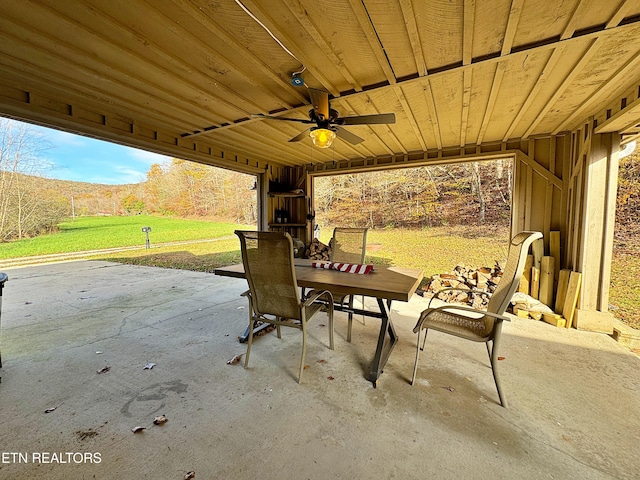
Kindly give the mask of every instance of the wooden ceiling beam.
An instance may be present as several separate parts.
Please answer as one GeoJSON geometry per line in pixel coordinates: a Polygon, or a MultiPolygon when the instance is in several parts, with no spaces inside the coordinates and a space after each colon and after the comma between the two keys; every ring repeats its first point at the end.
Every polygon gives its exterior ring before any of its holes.
{"type": "Polygon", "coordinates": [[[464,0],[463,11],[463,46],[462,61],[463,65],[468,65],[472,63],[474,30],[475,24],[475,18],[476,0],[464,0]]]}
{"type": "Polygon", "coordinates": [[[588,8],[592,1],[593,0],[579,0],[562,33],[559,39],[562,41],[572,37],[575,33],[577,25],[580,19],[580,11],[584,8],[588,8]]]}
{"type": "Polygon", "coordinates": [[[241,0],[245,7],[268,28],[270,32],[290,50],[295,57],[323,86],[328,92],[337,97],[340,93],[333,83],[324,75],[323,71],[322,64],[317,62],[314,58],[304,55],[302,49],[298,47],[297,42],[292,39],[286,32],[282,31],[266,12],[264,8],[260,7],[254,0],[241,0]]]}
{"type": "MultiPolygon", "coordinates": [[[[246,64],[241,67],[233,63],[226,57],[218,57],[226,62],[232,70],[243,76],[247,81],[259,87],[265,83],[256,81],[253,72],[260,71],[262,76],[268,79],[302,103],[306,103],[308,99],[297,90],[287,79],[283,79],[269,64],[253,53],[216,24],[216,19],[211,17],[191,3],[184,0],[171,0],[176,4],[207,30],[217,37],[223,44],[237,54],[246,64]]],[[[278,100],[281,106],[288,109],[294,107],[273,90],[269,89],[274,98],[278,100]]],[[[183,29],[192,39],[208,50],[211,46],[194,37],[181,25],[183,29]]]]}
{"type": "Polygon", "coordinates": [[[573,127],[578,122],[585,117],[587,110],[595,104],[604,100],[611,87],[621,83],[631,75],[640,69],[640,55],[633,55],[628,61],[615,72],[593,92],[589,95],[587,99],[551,132],[555,134],[573,127]]]}
{"type": "Polygon", "coordinates": [[[499,94],[499,93],[506,68],[506,62],[504,61],[498,63],[495,70],[490,92],[489,97],[477,139],[475,143],[478,144],[482,144],[489,122],[492,117],[499,94]]]}
{"type": "Polygon", "coordinates": [[[419,76],[427,75],[427,66],[422,49],[422,45],[414,11],[411,0],[401,0],[399,2],[409,37],[411,46],[416,64],[416,70],[419,76]]]}
{"type": "Polygon", "coordinates": [[[551,73],[562,58],[565,51],[565,45],[561,45],[556,49],[555,49],[549,58],[544,68],[538,77],[532,89],[529,93],[525,101],[522,105],[519,111],[513,120],[510,126],[505,133],[502,141],[507,141],[511,136],[521,120],[530,110],[531,106],[543,89],[547,81],[552,77],[551,73]]]}
{"type": "Polygon", "coordinates": [[[632,5],[633,0],[622,0],[616,11],[612,16],[610,20],[606,23],[605,29],[613,28],[619,25],[622,20],[626,17],[632,5]]]}
{"type": "Polygon", "coordinates": [[[372,23],[363,1],[361,0],[349,0],[350,4],[355,16],[363,31],[378,63],[384,73],[388,83],[392,85],[396,83],[396,78],[377,33],[375,27],[372,23]]]}
{"type": "Polygon", "coordinates": [[[414,114],[413,113],[410,105],[403,91],[401,86],[396,86],[393,90],[397,99],[400,103],[411,125],[415,135],[419,142],[421,146],[422,150],[427,150],[427,146],[425,142],[421,131],[414,114]]]}
{"type": "Polygon", "coordinates": [[[472,85],[472,79],[473,71],[469,69],[463,71],[463,93],[461,117],[460,136],[460,147],[464,147],[466,143],[466,137],[469,117],[472,85]]]}
{"type": "Polygon", "coordinates": [[[423,88],[424,98],[428,108],[432,126],[433,130],[433,134],[436,141],[436,146],[438,150],[441,150],[443,146],[441,134],[435,102],[433,92],[430,81],[427,79],[423,88]]]}
{"type": "Polygon", "coordinates": [[[322,52],[328,57],[332,64],[341,74],[347,82],[352,86],[355,91],[362,91],[362,86],[345,66],[344,60],[341,56],[325,38],[307,13],[304,7],[301,5],[300,0],[292,0],[286,4],[289,9],[300,24],[308,33],[322,52]]]}
{"type": "Polygon", "coordinates": [[[539,111],[536,117],[524,134],[522,138],[528,138],[543,119],[546,114],[560,98],[576,77],[582,71],[589,61],[596,53],[602,43],[602,38],[600,37],[593,40],[587,50],[561,84],[555,91],[544,107],[539,111]]]}
{"type": "Polygon", "coordinates": [[[523,10],[524,0],[512,0],[508,19],[502,44],[501,57],[510,54],[513,47],[513,44],[522,12],[523,10]]]}

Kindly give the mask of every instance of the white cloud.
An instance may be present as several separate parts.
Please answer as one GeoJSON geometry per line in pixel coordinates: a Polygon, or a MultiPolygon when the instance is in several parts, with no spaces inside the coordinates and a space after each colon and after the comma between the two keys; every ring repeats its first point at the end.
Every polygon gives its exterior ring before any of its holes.
{"type": "Polygon", "coordinates": [[[132,148],[127,148],[128,154],[131,158],[148,166],[156,163],[160,164],[171,160],[171,157],[154,153],[149,151],[132,148]]]}

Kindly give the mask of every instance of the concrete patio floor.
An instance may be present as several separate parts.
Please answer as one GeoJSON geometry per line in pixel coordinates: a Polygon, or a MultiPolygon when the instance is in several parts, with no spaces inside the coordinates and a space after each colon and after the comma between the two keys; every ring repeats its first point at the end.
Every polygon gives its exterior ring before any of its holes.
{"type": "Polygon", "coordinates": [[[356,316],[352,344],[346,343],[346,314],[336,313],[336,350],[328,350],[328,331],[324,315],[312,321],[303,384],[296,383],[301,341],[300,332],[286,328],[280,341],[273,332],[255,341],[249,370],[226,362],[247,348],[236,340],[247,324],[247,301],[239,296],[247,282],[203,273],[123,265],[98,261],[80,261],[6,270],[9,276],[2,304],[0,411],[0,479],[182,479],[192,470],[196,479],[401,479],[424,478],[560,479],[639,478],[640,462],[640,359],[606,335],[556,328],[541,322],[516,318],[504,328],[502,379],[510,408],[499,406],[485,347],[431,331],[414,387],[409,384],[415,352],[413,326],[426,301],[416,295],[409,304],[394,303],[392,316],[400,339],[375,390],[364,376],[374,352],[380,322],[369,318],[364,326],[356,316]],[[169,421],[153,426],[153,418],[164,413],[169,421]],[[135,426],[147,427],[142,433],[131,433],[135,426]],[[157,366],[144,370],[149,361],[157,366]]]}

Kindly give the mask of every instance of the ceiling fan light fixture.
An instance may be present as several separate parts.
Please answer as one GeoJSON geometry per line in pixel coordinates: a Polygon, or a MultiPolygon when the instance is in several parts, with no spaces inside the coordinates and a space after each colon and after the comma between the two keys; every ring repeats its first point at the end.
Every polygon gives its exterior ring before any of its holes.
{"type": "Polygon", "coordinates": [[[335,131],[329,129],[316,127],[310,130],[310,136],[315,146],[319,148],[327,148],[331,146],[336,136],[335,131]]]}

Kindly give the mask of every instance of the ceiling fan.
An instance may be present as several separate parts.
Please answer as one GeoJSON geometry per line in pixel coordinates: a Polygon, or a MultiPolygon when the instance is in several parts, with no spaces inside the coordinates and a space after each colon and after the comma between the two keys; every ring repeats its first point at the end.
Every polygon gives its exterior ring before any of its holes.
{"type": "Polygon", "coordinates": [[[345,125],[395,124],[395,113],[393,113],[340,117],[338,112],[330,107],[328,92],[320,90],[308,88],[313,109],[309,110],[309,119],[290,118],[271,115],[256,114],[252,117],[309,124],[315,124],[315,126],[302,132],[289,140],[289,142],[301,141],[308,135],[312,138],[314,145],[320,148],[326,148],[331,146],[336,136],[354,145],[365,140],[341,127],[345,125]]]}

